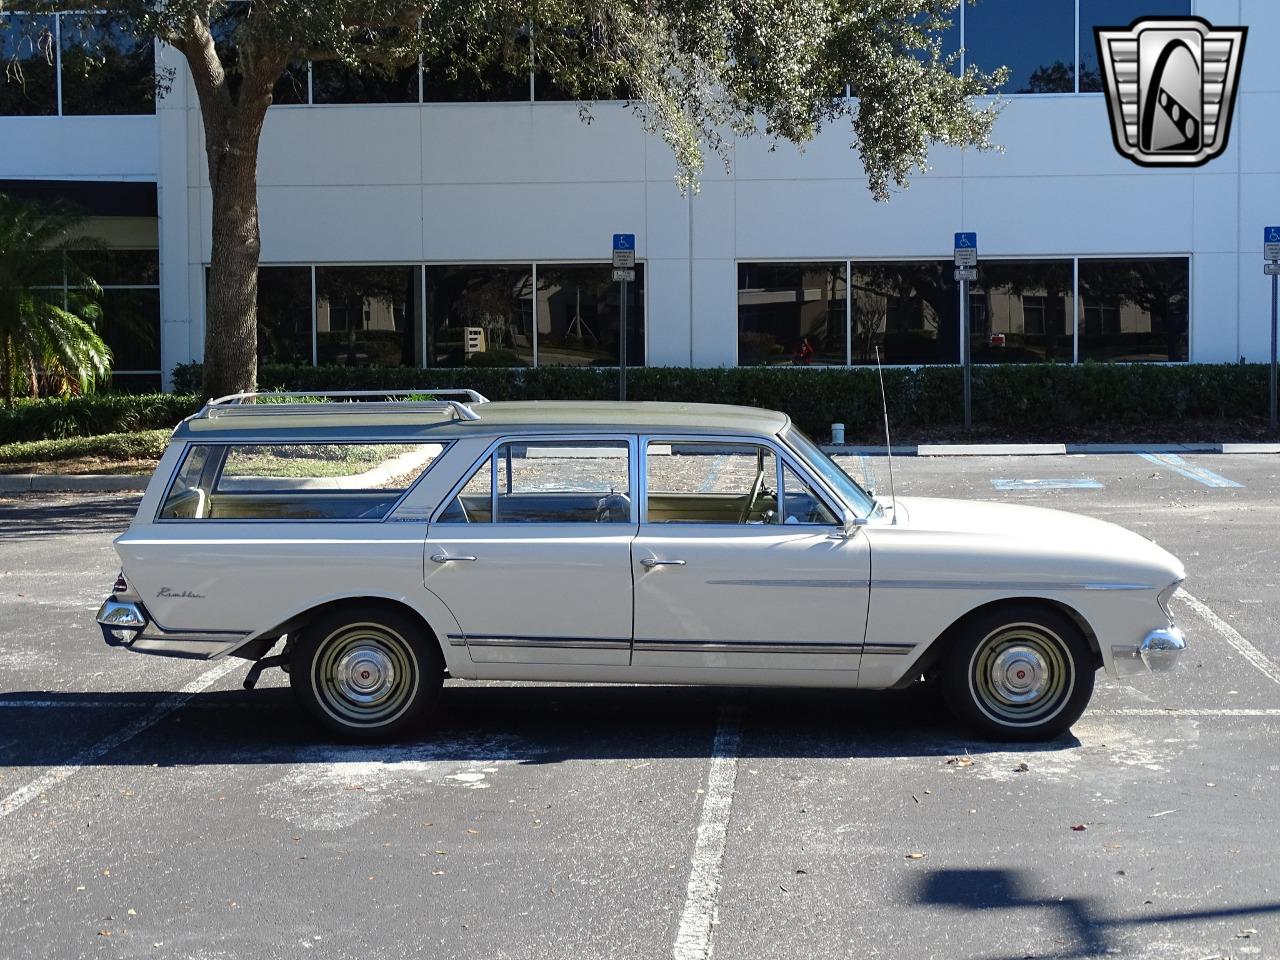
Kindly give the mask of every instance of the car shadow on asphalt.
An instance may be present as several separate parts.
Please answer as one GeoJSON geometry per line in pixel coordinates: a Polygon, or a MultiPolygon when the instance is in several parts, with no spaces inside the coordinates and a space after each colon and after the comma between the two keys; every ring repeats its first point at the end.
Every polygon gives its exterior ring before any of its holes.
{"type": "MultiPolygon", "coordinates": [[[[922,907],[990,914],[992,923],[1013,923],[1012,910],[1038,910],[1037,920],[1052,918],[1064,935],[1048,954],[1059,960],[1122,954],[1125,946],[1117,938],[1126,931],[1177,923],[1252,917],[1280,913],[1280,901],[1164,912],[1154,911],[1131,917],[1109,915],[1100,897],[1034,896],[1031,891],[1045,887],[1034,872],[1024,869],[986,868],[927,869],[914,883],[906,898],[922,907]]],[[[1006,957],[984,951],[984,960],[1024,960],[1029,955],[1021,950],[1006,957]]]]}
{"type": "MultiPolygon", "coordinates": [[[[366,746],[333,743],[303,716],[286,687],[202,693],[93,763],[172,766],[270,763],[327,763],[344,761],[505,761],[538,766],[578,760],[702,759],[709,756],[718,726],[733,723],[740,731],[739,758],[853,758],[956,757],[1003,752],[1055,752],[1080,746],[1070,733],[1045,743],[1015,744],[979,739],[958,724],[930,688],[875,692],[810,689],[762,689],[653,686],[472,684],[453,681],[446,686],[439,711],[421,734],[395,744],[366,746]]],[[[10,742],[0,764],[17,767],[63,764],[115,727],[135,721],[172,695],[160,692],[61,693],[18,691],[0,696],[10,742]]]]}

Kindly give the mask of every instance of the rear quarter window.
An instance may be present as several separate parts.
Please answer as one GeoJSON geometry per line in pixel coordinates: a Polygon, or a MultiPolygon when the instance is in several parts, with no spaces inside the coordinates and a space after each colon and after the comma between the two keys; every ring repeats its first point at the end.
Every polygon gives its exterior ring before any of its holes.
{"type": "Polygon", "coordinates": [[[438,460],[445,446],[437,443],[310,443],[269,443],[191,444],[185,455],[158,515],[160,520],[380,520],[386,516],[404,492],[438,460]]]}

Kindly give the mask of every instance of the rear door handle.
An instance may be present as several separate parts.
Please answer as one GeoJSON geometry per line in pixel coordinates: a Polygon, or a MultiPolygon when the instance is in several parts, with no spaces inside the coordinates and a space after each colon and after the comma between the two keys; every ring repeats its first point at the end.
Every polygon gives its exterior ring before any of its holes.
{"type": "Polygon", "coordinates": [[[431,556],[430,559],[434,562],[440,564],[459,561],[466,561],[473,562],[477,560],[477,556],[465,555],[448,555],[444,553],[439,553],[431,556]]]}
{"type": "Polygon", "coordinates": [[[640,562],[642,566],[649,568],[668,565],[673,566],[682,566],[686,565],[686,561],[681,559],[671,559],[643,558],[640,562]]]}

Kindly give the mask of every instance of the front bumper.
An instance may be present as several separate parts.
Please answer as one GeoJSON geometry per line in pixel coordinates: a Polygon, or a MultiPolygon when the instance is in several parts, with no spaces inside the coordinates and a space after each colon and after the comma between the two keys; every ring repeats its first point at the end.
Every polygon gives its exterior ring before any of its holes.
{"type": "Polygon", "coordinates": [[[166,629],[153,620],[142,603],[120,600],[113,594],[104,601],[96,617],[105,642],[110,646],[127,648],[135,652],[191,659],[210,659],[230,653],[242,645],[249,635],[243,631],[195,631],[166,629]]]}
{"type": "Polygon", "coordinates": [[[1154,672],[1165,672],[1173,669],[1186,646],[1185,636],[1182,630],[1172,626],[1150,631],[1136,647],[1125,645],[1112,645],[1112,656],[1117,676],[1123,677],[1154,672]]]}

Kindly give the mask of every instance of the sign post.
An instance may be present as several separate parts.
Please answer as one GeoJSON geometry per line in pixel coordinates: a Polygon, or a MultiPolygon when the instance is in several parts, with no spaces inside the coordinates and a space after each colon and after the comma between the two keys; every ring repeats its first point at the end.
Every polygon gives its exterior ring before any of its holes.
{"type": "Polygon", "coordinates": [[[954,236],[954,248],[955,278],[960,284],[961,362],[963,366],[963,398],[964,428],[967,433],[972,429],[970,321],[969,283],[977,279],[977,234],[973,232],[957,232],[954,236]]]}
{"type": "Polygon", "coordinates": [[[614,234],[612,238],[612,253],[613,279],[620,284],[619,385],[619,400],[626,400],[627,351],[628,330],[627,317],[628,284],[635,280],[635,234],[614,234]]]}
{"type": "Polygon", "coordinates": [[[1277,431],[1278,423],[1277,397],[1278,393],[1277,358],[1277,284],[1280,276],[1280,226],[1266,226],[1264,230],[1264,259],[1268,261],[1264,266],[1264,274],[1271,276],[1271,341],[1270,366],[1269,428],[1273,433],[1277,431]]]}

